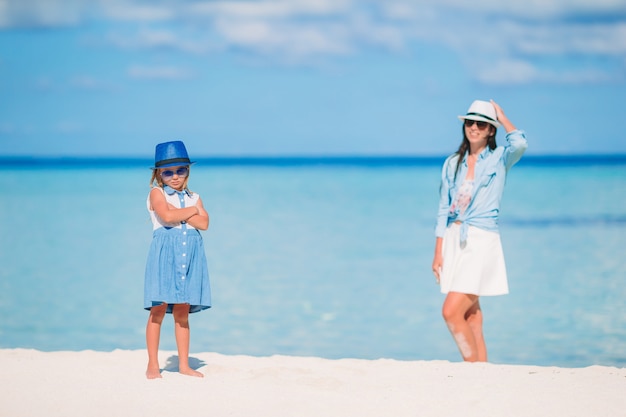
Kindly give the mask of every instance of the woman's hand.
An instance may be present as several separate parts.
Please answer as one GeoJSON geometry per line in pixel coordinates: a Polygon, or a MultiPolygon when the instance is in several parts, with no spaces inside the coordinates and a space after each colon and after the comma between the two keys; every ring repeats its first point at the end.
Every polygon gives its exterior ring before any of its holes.
{"type": "Polygon", "coordinates": [[[432,265],[432,271],[435,277],[438,285],[439,283],[443,264],[442,247],[443,239],[438,237],[436,240],[435,251],[434,257],[432,265]]]}
{"type": "Polygon", "coordinates": [[[491,104],[493,105],[496,112],[497,119],[505,129],[506,133],[508,133],[514,130],[516,130],[516,128],[509,120],[502,109],[494,100],[490,100],[491,104]]]}
{"type": "Polygon", "coordinates": [[[432,270],[434,275],[438,285],[440,281],[440,276],[442,268],[443,263],[443,259],[440,257],[435,257],[434,261],[433,259],[432,270]]]}

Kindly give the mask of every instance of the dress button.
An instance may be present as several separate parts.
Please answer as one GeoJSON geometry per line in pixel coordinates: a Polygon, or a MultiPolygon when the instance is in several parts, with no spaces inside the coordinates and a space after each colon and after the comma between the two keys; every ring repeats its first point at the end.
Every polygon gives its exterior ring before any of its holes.
{"type": "Polygon", "coordinates": [[[186,253],[183,253],[182,256],[185,257],[186,255],[186,253]]]}
{"type": "Polygon", "coordinates": [[[184,274],[181,278],[183,281],[185,278],[184,274]]]}
{"type": "Polygon", "coordinates": [[[182,267],[183,269],[186,268],[186,265],[183,264],[182,267]]]}
{"type": "Polygon", "coordinates": [[[181,243],[184,245],[186,245],[186,242],[181,243]]]}

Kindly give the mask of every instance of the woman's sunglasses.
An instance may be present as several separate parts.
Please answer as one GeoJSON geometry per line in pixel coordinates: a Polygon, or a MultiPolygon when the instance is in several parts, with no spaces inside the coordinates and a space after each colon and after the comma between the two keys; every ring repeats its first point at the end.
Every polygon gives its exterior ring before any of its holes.
{"type": "Polygon", "coordinates": [[[175,170],[165,170],[160,173],[160,175],[163,180],[167,180],[171,179],[174,175],[175,174],[179,177],[187,177],[189,172],[189,171],[188,167],[180,167],[175,170]]]}
{"type": "Polygon", "coordinates": [[[482,121],[477,121],[473,120],[465,119],[464,123],[465,127],[469,128],[475,123],[479,130],[480,129],[485,129],[489,124],[488,122],[482,121]]]}

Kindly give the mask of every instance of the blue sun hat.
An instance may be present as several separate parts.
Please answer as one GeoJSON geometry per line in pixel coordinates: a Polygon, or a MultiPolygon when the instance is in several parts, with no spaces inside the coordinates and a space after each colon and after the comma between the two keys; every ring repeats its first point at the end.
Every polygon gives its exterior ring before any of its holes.
{"type": "Polygon", "coordinates": [[[161,143],[156,145],[155,154],[155,163],[153,169],[177,166],[185,166],[190,165],[194,162],[191,162],[184,144],[182,141],[171,141],[169,142],[161,143]]]}

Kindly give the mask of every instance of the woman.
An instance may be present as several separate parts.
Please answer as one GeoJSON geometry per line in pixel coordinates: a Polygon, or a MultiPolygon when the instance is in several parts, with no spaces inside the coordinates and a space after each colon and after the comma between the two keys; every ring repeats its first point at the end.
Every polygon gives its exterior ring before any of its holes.
{"type": "Polygon", "coordinates": [[[442,172],[439,207],[437,220],[435,253],[432,268],[443,294],[447,294],[442,309],[444,319],[465,361],[487,361],[487,352],[482,330],[483,319],[479,301],[480,296],[495,296],[509,293],[504,258],[498,228],[498,218],[501,198],[508,170],[520,159],[527,147],[526,135],[514,126],[506,116],[500,106],[492,100],[488,102],[478,100],[473,102],[465,116],[458,116],[463,122],[463,140],[457,152],[446,159],[442,172]],[[496,146],[496,130],[501,125],[505,129],[507,145],[496,146]]]}

